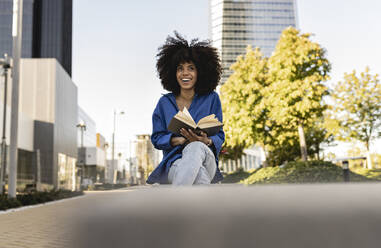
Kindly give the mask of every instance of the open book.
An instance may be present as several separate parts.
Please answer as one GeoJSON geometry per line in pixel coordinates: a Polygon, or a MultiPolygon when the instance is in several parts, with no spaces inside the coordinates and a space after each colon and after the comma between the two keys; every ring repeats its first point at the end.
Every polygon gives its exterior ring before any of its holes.
{"type": "Polygon", "coordinates": [[[197,124],[195,122],[185,106],[182,112],[181,110],[173,117],[168,126],[168,130],[176,134],[180,134],[180,129],[183,128],[187,130],[190,129],[196,133],[196,134],[200,135],[201,131],[207,133],[207,136],[212,136],[218,133],[223,124],[216,118],[214,114],[205,117],[199,120],[197,124]]]}

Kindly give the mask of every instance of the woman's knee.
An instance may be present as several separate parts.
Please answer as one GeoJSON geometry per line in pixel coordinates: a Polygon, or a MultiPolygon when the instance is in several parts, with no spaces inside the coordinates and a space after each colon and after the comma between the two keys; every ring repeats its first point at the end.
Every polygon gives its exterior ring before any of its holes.
{"type": "Polygon", "coordinates": [[[205,150],[203,149],[208,148],[207,145],[202,142],[198,141],[195,141],[190,143],[185,146],[184,151],[186,151],[193,150],[191,151],[198,150],[205,150]]]}

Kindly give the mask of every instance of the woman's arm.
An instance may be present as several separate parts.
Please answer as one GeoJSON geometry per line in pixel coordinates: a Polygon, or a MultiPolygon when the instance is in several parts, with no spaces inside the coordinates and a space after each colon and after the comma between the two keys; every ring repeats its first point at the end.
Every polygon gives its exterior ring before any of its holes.
{"type": "Polygon", "coordinates": [[[184,144],[186,140],[182,137],[173,137],[173,134],[167,130],[167,128],[166,124],[164,120],[164,116],[160,110],[159,106],[159,102],[154,111],[152,118],[153,127],[153,131],[151,137],[151,141],[155,148],[161,150],[169,150],[173,148],[175,146],[184,144]]]}
{"type": "Polygon", "coordinates": [[[172,146],[174,146],[183,145],[186,141],[187,140],[183,137],[172,137],[170,142],[172,146]]]}
{"type": "Polygon", "coordinates": [[[164,117],[160,110],[160,102],[159,102],[155,109],[153,114],[152,117],[152,126],[153,124],[151,139],[152,143],[156,149],[163,150],[168,150],[172,148],[170,141],[172,137],[172,133],[169,132],[165,124],[164,117]]]}
{"type": "MultiPolygon", "coordinates": [[[[216,151],[216,155],[218,155],[220,152],[223,144],[225,140],[225,134],[223,130],[223,128],[221,128],[219,132],[215,135],[209,137],[212,141],[212,147],[214,147],[216,151]]],[[[222,111],[221,102],[217,93],[215,93],[215,97],[213,100],[212,106],[212,110],[211,112],[216,115],[217,119],[222,123],[223,123],[223,118],[222,111]]]]}
{"type": "Polygon", "coordinates": [[[185,137],[187,141],[191,142],[198,141],[202,142],[207,145],[210,146],[212,145],[212,141],[208,136],[207,138],[207,134],[203,132],[201,132],[201,135],[198,135],[191,130],[187,130],[183,128],[181,130],[180,128],[180,133],[185,137]]]}

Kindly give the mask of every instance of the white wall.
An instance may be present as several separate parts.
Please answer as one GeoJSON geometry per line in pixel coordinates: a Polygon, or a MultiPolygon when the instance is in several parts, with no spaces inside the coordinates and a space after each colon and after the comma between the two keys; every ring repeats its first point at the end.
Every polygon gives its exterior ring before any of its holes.
{"type": "MultiPolygon", "coordinates": [[[[20,79],[20,111],[31,119],[47,123],[54,124],[53,136],[48,138],[53,139],[54,144],[52,148],[53,168],[53,184],[57,186],[57,178],[58,154],[61,153],[73,159],[77,159],[77,127],[78,113],[77,86],[72,82],[71,78],[55,58],[46,58],[42,59],[22,59],[20,64],[21,68],[20,79]]],[[[44,138],[43,136],[38,138],[44,138]]]]}
{"type": "MultiPolygon", "coordinates": [[[[33,130],[34,126],[33,119],[28,115],[22,112],[19,112],[18,120],[18,148],[26,150],[33,151],[33,130]]],[[[6,117],[6,142],[8,146],[10,142],[10,129],[11,123],[10,119],[11,113],[11,101],[12,85],[10,75],[8,79],[7,106],[6,111],[7,112],[6,117]]],[[[1,142],[2,135],[3,129],[3,123],[4,89],[4,77],[0,77],[0,118],[0,144],[1,142]]]]}
{"type": "Polygon", "coordinates": [[[85,164],[88,165],[95,165],[103,167],[105,166],[105,161],[106,163],[105,156],[105,151],[104,151],[97,147],[86,147],[86,159],[85,164]]]}
{"type": "Polygon", "coordinates": [[[55,109],[56,87],[56,59],[22,59],[20,65],[20,111],[30,116],[32,119],[50,123],[54,123],[55,119],[55,109]]]}

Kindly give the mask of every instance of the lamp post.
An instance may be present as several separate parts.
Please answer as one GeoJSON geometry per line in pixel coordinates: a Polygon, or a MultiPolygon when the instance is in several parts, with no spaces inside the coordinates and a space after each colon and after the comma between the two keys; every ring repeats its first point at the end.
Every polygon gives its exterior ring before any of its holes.
{"type": "Polygon", "coordinates": [[[23,0],[13,0],[13,31],[12,29],[13,44],[12,55],[13,59],[12,82],[12,88],[11,121],[10,140],[9,149],[10,159],[9,163],[8,198],[16,198],[17,175],[18,155],[18,123],[19,101],[19,91],[20,69],[20,63],[22,43],[22,20],[23,0]]]}
{"type": "Polygon", "coordinates": [[[104,145],[105,155],[105,159],[104,163],[105,161],[104,176],[104,182],[102,183],[106,183],[108,182],[107,179],[108,181],[108,176],[107,176],[109,172],[108,173],[107,156],[107,149],[109,148],[109,144],[106,142],[104,145]]]}
{"type": "Polygon", "coordinates": [[[81,132],[81,148],[85,147],[83,145],[83,135],[85,130],[86,132],[86,124],[83,122],[79,122],[81,123],[77,124],[77,128],[80,128],[81,132]]]}
{"type": "Polygon", "coordinates": [[[0,59],[0,65],[3,69],[4,83],[4,94],[3,115],[2,139],[1,148],[1,160],[0,181],[0,194],[4,193],[5,184],[5,180],[4,180],[6,173],[6,160],[7,156],[6,147],[6,120],[7,92],[8,70],[10,67],[10,65],[7,54],[5,54],[4,59],[0,59]]]}
{"type": "MultiPolygon", "coordinates": [[[[118,155],[117,165],[117,169],[115,175],[116,173],[116,182],[118,182],[118,174],[120,167],[121,159],[122,155],[123,154],[119,152],[118,155]]],[[[121,178],[122,176],[121,177],[120,175],[119,180],[122,179],[124,178],[121,178]]],[[[123,171],[122,173],[124,173],[123,171]]],[[[124,172],[124,169],[123,170],[124,172]]]]}
{"type": "Polygon", "coordinates": [[[115,168],[114,160],[115,158],[115,139],[116,121],[116,116],[119,115],[124,115],[125,113],[124,111],[120,111],[118,112],[114,109],[113,127],[112,142],[112,171],[113,181],[114,185],[116,183],[115,168]]]}
{"type": "Polygon", "coordinates": [[[80,158],[82,158],[82,164],[81,162],[82,168],[81,179],[81,183],[82,185],[83,181],[85,174],[85,159],[84,152],[85,154],[83,138],[84,136],[84,131],[86,131],[86,124],[83,122],[81,122],[75,126],[78,128],[80,128],[81,134],[81,141],[80,154],[80,158]]]}

